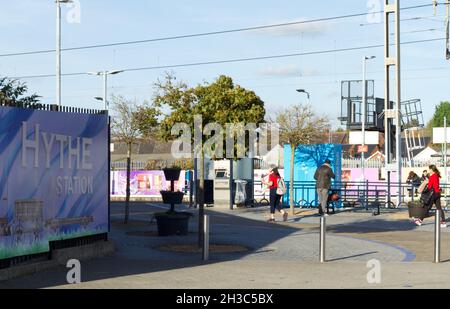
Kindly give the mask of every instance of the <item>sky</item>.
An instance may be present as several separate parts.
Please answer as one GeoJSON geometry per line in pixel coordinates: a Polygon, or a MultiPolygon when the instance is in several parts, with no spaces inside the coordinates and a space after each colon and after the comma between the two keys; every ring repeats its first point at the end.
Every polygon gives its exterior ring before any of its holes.
{"type": "MultiPolygon", "coordinates": [[[[230,0],[226,1],[206,0],[139,0],[131,1],[77,0],[73,6],[62,5],[62,47],[66,48],[194,34],[362,13],[367,15],[350,18],[267,29],[112,47],[62,52],[62,73],[72,73],[160,66],[312,52],[384,44],[384,27],[382,17],[369,13],[382,9],[382,0],[307,1],[303,0],[230,0]]],[[[375,79],[375,95],[384,97],[384,82],[383,47],[360,50],[221,64],[125,72],[109,78],[108,93],[127,97],[141,102],[152,99],[154,83],[168,71],[172,71],[178,78],[193,86],[204,81],[211,82],[221,74],[230,75],[237,84],[254,91],[263,99],[269,114],[299,103],[310,103],[319,114],[328,116],[335,127],[339,126],[341,103],[341,81],[362,79],[362,60],[365,55],[378,57],[368,62],[367,79],[375,79]],[[306,89],[311,95],[311,100],[295,91],[300,88],[306,89]]],[[[42,103],[55,103],[56,82],[54,77],[38,78],[20,78],[23,77],[55,73],[55,53],[19,56],[1,56],[5,54],[55,49],[56,10],[54,0],[29,0],[13,1],[1,0],[0,11],[1,42],[0,47],[0,76],[16,77],[28,84],[30,91],[42,96],[42,103]]],[[[445,42],[441,41],[402,45],[402,100],[421,99],[426,122],[432,116],[436,104],[449,99],[450,61],[445,61],[445,42]]],[[[428,7],[401,11],[401,40],[405,42],[445,37],[445,7],[439,6],[434,16],[433,7],[428,7]]],[[[102,103],[93,99],[103,94],[103,83],[99,76],[82,75],[62,77],[62,105],[102,109],[102,103]]],[[[432,0],[402,0],[402,7],[431,4],[432,0]]]]}

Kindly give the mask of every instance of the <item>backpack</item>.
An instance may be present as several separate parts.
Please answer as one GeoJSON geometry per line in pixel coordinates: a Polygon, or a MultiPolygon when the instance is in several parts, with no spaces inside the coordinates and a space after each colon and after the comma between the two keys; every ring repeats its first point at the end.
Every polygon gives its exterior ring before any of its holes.
{"type": "Polygon", "coordinates": [[[279,178],[277,185],[277,192],[275,192],[279,195],[285,195],[287,192],[287,188],[285,182],[282,178],[279,178]]]}

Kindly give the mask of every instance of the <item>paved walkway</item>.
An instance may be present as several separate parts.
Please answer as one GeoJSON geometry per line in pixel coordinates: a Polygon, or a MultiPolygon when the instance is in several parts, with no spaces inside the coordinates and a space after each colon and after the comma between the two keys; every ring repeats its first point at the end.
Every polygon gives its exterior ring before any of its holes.
{"type": "MultiPolygon", "coordinates": [[[[152,213],[165,209],[161,204],[133,204],[130,224],[126,226],[121,222],[123,215],[122,205],[114,204],[112,211],[112,232],[110,236],[117,246],[117,253],[112,257],[82,262],[82,284],[75,286],[66,286],[66,269],[61,268],[27,277],[0,283],[0,288],[50,288],[54,287],[99,288],[113,287],[118,288],[258,288],[370,287],[450,287],[447,277],[450,272],[450,264],[431,265],[433,248],[432,220],[426,222],[425,226],[417,228],[408,221],[407,214],[395,212],[374,217],[369,213],[341,213],[327,218],[327,265],[318,264],[318,230],[319,218],[313,211],[305,211],[285,223],[271,224],[266,223],[267,209],[248,209],[231,211],[211,208],[207,210],[211,217],[211,242],[215,244],[234,244],[249,247],[249,252],[226,254],[211,253],[211,261],[203,264],[198,253],[176,253],[161,251],[158,247],[169,244],[195,244],[197,240],[195,218],[190,225],[190,235],[186,237],[171,237],[161,238],[156,236],[156,224],[151,221],[152,213]],[[378,259],[382,264],[383,278],[381,285],[371,285],[367,283],[367,260],[378,259]]],[[[450,234],[449,230],[443,233],[443,260],[450,259],[450,234]]]]}

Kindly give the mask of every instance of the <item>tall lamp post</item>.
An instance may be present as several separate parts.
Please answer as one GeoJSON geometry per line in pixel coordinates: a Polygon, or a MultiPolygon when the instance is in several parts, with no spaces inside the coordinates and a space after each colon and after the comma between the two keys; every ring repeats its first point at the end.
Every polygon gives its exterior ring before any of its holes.
{"type": "Polygon", "coordinates": [[[310,100],[310,93],[308,92],[304,89],[297,89],[296,91],[299,93],[305,93],[307,96],[308,100],[310,100]]]}
{"type": "Polygon", "coordinates": [[[70,0],[55,0],[56,2],[56,103],[59,109],[60,107],[61,109],[61,3],[65,3],[65,4],[73,2],[70,0]]]}
{"type": "Polygon", "coordinates": [[[362,109],[362,149],[361,158],[362,174],[362,178],[364,182],[366,181],[365,174],[365,156],[366,136],[366,132],[367,110],[367,82],[366,77],[367,65],[367,61],[370,60],[377,58],[375,56],[371,56],[369,57],[365,56],[363,59],[363,78],[362,82],[363,86],[362,109]]]}
{"type": "Polygon", "coordinates": [[[97,97],[95,98],[98,100],[103,100],[104,104],[104,110],[107,111],[108,111],[109,108],[107,96],[107,92],[108,82],[107,84],[108,75],[115,75],[125,72],[122,70],[116,70],[112,71],[105,71],[93,72],[89,72],[86,74],[98,76],[103,76],[103,98],[97,97]]]}

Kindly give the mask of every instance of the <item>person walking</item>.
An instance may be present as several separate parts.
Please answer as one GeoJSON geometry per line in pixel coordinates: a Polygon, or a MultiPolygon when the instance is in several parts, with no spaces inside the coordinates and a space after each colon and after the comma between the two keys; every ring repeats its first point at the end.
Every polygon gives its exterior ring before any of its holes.
{"type": "Polygon", "coordinates": [[[332,179],[335,179],[335,175],[331,167],[331,160],[326,160],[324,164],[316,170],[314,177],[316,181],[316,187],[319,199],[319,214],[327,217],[327,208],[329,193],[331,187],[331,183],[332,179]]]}
{"type": "MultiPolygon", "coordinates": [[[[429,177],[426,195],[430,196],[428,203],[428,205],[424,205],[430,209],[435,205],[437,210],[440,210],[441,217],[441,221],[440,225],[442,229],[447,227],[445,215],[444,211],[441,205],[441,196],[440,181],[441,175],[439,169],[434,165],[429,166],[429,177]]],[[[423,222],[419,219],[416,219],[416,224],[420,226],[423,222]]]]}
{"type": "Polygon", "coordinates": [[[275,212],[277,211],[283,215],[283,221],[287,221],[288,217],[288,212],[282,209],[281,208],[281,201],[282,195],[278,193],[280,193],[281,186],[285,183],[279,173],[278,168],[273,168],[269,174],[268,180],[266,184],[270,190],[270,218],[267,222],[271,223],[275,222],[275,212]]]}

